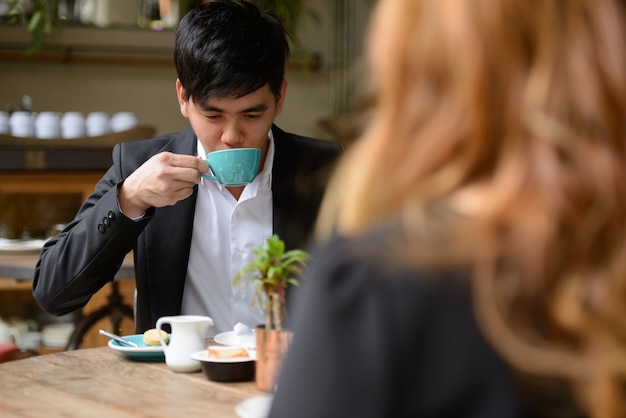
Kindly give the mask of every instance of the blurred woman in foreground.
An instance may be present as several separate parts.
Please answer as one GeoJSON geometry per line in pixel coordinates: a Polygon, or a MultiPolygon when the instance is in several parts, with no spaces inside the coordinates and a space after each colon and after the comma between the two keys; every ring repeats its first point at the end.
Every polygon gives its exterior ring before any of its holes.
{"type": "Polygon", "coordinates": [[[272,409],[272,417],[399,417],[403,416],[464,417],[626,417],[626,3],[616,0],[378,0],[368,40],[370,59],[377,86],[377,112],[366,134],[351,149],[336,174],[319,223],[320,246],[309,271],[304,304],[295,317],[295,337],[285,362],[272,409]]]}

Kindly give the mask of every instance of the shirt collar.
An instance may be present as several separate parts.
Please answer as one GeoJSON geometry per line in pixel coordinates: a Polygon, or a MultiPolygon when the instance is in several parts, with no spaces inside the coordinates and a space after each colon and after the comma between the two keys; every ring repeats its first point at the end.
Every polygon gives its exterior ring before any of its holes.
{"type": "Polygon", "coordinates": [[[270,129],[268,136],[268,141],[269,139],[268,147],[264,164],[262,171],[256,176],[260,181],[260,186],[271,185],[273,165],[275,152],[275,147],[273,133],[270,129]]]}

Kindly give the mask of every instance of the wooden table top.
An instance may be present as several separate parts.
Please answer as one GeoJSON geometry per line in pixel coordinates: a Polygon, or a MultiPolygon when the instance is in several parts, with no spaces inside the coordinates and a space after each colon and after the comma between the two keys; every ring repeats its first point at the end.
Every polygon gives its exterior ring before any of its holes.
{"type": "Polygon", "coordinates": [[[178,373],[170,370],[164,362],[145,362],[135,361],[106,346],[96,348],[82,349],[32,357],[0,364],[0,417],[14,417],[107,417],[136,418],[148,416],[155,417],[237,417],[235,407],[249,397],[268,395],[256,389],[255,382],[221,383],[208,380],[202,372],[188,373],[178,373]]]}

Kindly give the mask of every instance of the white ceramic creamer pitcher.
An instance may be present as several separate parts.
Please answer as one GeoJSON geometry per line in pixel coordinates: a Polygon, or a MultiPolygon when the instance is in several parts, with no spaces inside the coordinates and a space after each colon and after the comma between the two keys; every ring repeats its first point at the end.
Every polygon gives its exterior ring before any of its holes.
{"type": "Polygon", "coordinates": [[[201,369],[200,361],[194,360],[189,356],[193,353],[205,349],[204,337],[208,327],[213,325],[213,321],[210,317],[193,315],[180,315],[176,316],[168,316],[162,317],[157,320],[156,327],[164,351],[166,364],[173,370],[177,372],[193,372],[201,369]],[[161,331],[164,324],[171,324],[171,339],[168,346],[164,340],[161,331]]]}

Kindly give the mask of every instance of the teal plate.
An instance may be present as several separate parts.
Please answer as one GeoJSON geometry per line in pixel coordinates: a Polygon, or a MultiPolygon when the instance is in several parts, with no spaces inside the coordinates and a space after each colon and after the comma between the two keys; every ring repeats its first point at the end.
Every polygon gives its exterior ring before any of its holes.
{"type": "Polygon", "coordinates": [[[122,336],[126,339],[139,345],[139,348],[131,347],[118,342],[114,340],[109,340],[108,345],[111,348],[123,354],[136,361],[144,361],[157,362],[165,360],[163,349],[161,346],[152,346],[146,345],[143,341],[143,334],[138,334],[134,335],[122,336]]]}

